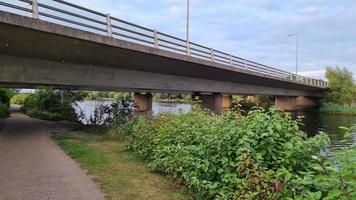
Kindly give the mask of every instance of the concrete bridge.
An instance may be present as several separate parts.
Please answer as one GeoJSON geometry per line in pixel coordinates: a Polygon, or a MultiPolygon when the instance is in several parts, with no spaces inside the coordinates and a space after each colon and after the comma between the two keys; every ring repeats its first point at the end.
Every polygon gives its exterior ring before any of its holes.
{"type": "Polygon", "coordinates": [[[81,89],[114,90],[135,92],[134,98],[140,112],[152,109],[152,92],[166,92],[191,93],[195,97],[199,97],[204,107],[210,108],[219,114],[231,106],[232,95],[271,95],[276,96],[276,105],[283,109],[292,110],[315,105],[315,99],[322,97],[328,86],[327,82],[300,76],[216,50],[147,28],[61,0],[54,0],[46,4],[35,1],[21,0],[16,3],[12,1],[0,1],[0,86],[9,87],[34,87],[40,85],[47,85],[81,89]]]}

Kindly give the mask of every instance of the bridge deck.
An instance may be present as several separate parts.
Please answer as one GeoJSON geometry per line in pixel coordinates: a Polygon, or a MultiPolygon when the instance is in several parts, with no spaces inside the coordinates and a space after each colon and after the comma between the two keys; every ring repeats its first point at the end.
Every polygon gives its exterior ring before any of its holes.
{"type": "MultiPolygon", "coordinates": [[[[0,12],[0,54],[5,55],[52,61],[62,63],[74,63],[82,65],[93,66],[103,66],[117,69],[130,70],[160,74],[170,75],[178,77],[189,77],[198,79],[257,86],[295,90],[308,92],[310,96],[319,96],[327,87],[278,77],[259,73],[234,67],[230,65],[219,63],[180,54],[123,40],[65,26],[32,18],[1,11],[0,12]]],[[[10,84],[12,83],[0,80],[4,84],[10,84]]],[[[190,87],[186,92],[194,92],[190,87]]],[[[273,94],[273,92],[264,92],[267,94],[273,94]]],[[[185,91],[181,87],[178,91],[185,91]]],[[[154,90],[157,88],[145,88],[154,90]]],[[[215,89],[210,92],[218,92],[215,89]]],[[[240,93],[231,91],[229,93],[240,93]]]]}

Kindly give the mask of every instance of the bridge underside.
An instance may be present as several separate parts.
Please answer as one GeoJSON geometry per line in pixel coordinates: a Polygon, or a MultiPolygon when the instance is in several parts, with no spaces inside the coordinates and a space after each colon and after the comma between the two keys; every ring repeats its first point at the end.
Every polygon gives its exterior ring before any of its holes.
{"type": "Polygon", "coordinates": [[[180,76],[148,72],[107,67],[90,65],[84,65],[72,63],[33,59],[23,57],[0,55],[0,85],[12,87],[31,87],[41,85],[47,85],[79,89],[111,90],[120,91],[143,92],[168,92],[191,93],[195,92],[208,93],[240,94],[253,95],[301,96],[308,96],[316,94],[306,91],[272,87],[214,80],[210,80],[185,76],[180,76]]]}
{"type": "MultiPolygon", "coordinates": [[[[42,85],[46,85],[76,89],[83,89],[125,91],[136,92],[137,102],[143,105],[141,110],[149,110],[151,105],[150,95],[140,95],[140,93],[161,92],[171,92],[199,94],[204,105],[211,106],[218,114],[231,104],[231,95],[271,95],[281,97],[296,97],[300,96],[313,97],[322,97],[326,88],[316,86],[284,79],[278,77],[261,74],[222,64],[183,55],[126,41],[68,27],[27,17],[0,11],[0,87],[11,87],[30,88],[42,85]],[[208,94],[212,96],[203,96],[208,94]]],[[[286,105],[287,100],[281,98],[280,105],[286,105]]],[[[291,100],[292,103],[297,101],[291,100]]]]}

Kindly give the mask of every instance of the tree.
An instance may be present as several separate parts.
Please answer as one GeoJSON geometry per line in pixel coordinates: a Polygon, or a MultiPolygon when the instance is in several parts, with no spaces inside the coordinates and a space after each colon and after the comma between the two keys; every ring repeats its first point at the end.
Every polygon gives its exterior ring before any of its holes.
{"type": "Polygon", "coordinates": [[[327,67],[326,72],[326,77],[329,81],[329,87],[330,89],[326,95],[325,100],[327,102],[335,103],[337,104],[344,105],[348,104],[349,105],[354,101],[356,100],[356,87],[353,81],[352,73],[345,68],[343,68],[335,67],[337,68],[327,67]]]}
{"type": "Polygon", "coordinates": [[[0,87],[0,104],[4,104],[8,106],[10,105],[10,100],[17,92],[17,90],[13,89],[1,89],[0,87]]]}

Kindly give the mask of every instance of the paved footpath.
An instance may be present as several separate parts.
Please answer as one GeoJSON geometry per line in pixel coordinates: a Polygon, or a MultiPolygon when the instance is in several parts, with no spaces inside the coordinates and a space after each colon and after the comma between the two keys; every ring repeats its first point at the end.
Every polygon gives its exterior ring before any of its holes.
{"type": "Polygon", "coordinates": [[[13,113],[10,118],[4,120],[0,120],[0,200],[97,200],[104,199],[104,195],[99,188],[85,172],[50,139],[50,131],[56,128],[60,128],[60,123],[53,123],[30,118],[20,113],[13,113]]]}

